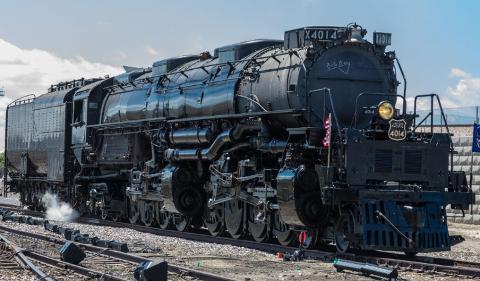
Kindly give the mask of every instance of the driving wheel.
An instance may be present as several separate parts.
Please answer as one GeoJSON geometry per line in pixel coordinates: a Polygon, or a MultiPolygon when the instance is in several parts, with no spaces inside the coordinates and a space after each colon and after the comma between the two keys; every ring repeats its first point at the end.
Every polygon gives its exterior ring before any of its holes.
{"type": "Polygon", "coordinates": [[[223,233],[225,229],[224,218],[224,208],[223,204],[214,205],[212,209],[208,208],[205,212],[204,217],[204,223],[207,228],[209,232],[212,236],[217,236],[223,233]]]}
{"type": "Polygon", "coordinates": [[[350,210],[342,212],[335,226],[334,237],[336,248],[338,252],[343,253],[347,252],[351,247],[351,242],[349,238],[354,232],[354,217],[350,210]]]}
{"type": "Polygon", "coordinates": [[[238,239],[245,237],[244,224],[244,215],[243,217],[244,212],[243,208],[244,204],[238,200],[231,200],[225,203],[225,224],[226,228],[229,233],[233,238],[238,239]]]}
{"type": "Polygon", "coordinates": [[[128,214],[129,222],[132,224],[136,224],[139,220],[140,214],[139,209],[138,202],[130,201],[132,200],[128,199],[128,214]]]}

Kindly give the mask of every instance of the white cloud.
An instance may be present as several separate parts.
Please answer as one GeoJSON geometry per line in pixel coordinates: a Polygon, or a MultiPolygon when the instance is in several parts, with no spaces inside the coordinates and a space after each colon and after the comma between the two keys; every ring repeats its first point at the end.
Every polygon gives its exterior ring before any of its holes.
{"type": "Polygon", "coordinates": [[[145,48],[145,52],[149,55],[153,57],[158,57],[160,53],[157,50],[150,46],[146,46],[145,48]]]}
{"type": "Polygon", "coordinates": [[[468,73],[459,68],[452,68],[450,73],[450,77],[468,78],[472,77],[470,76],[472,75],[468,73]]]}
{"type": "MultiPolygon", "coordinates": [[[[480,105],[480,78],[459,68],[452,68],[450,72],[449,77],[456,85],[448,87],[444,93],[439,95],[443,109],[462,107],[468,107],[480,105]]],[[[417,99],[417,109],[422,110],[430,110],[430,100],[427,98],[417,99]]],[[[409,111],[413,111],[414,97],[408,97],[407,100],[409,111]]],[[[438,107],[435,101],[434,108],[438,107]]]]}
{"type": "Polygon", "coordinates": [[[456,85],[452,87],[448,87],[446,93],[443,98],[442,104],[444,104],[444,107],[451,107],[474,106],[479,105],[480,101],[480,77],[477,77],[458,68],[453,68],[450,73],[450,77],[458,80],[456,85]]]}
{"type": "Polygon", "coordinates": [[[102,77],[106,75],[114,75],[122,72],[122,68],[114,67],[109,65],[88,61],[80,56],[69,58],[61,58],[47,51],[36,49],[23,49],[0,38],[0,86],[4,87],[7,96],[0,97],[0,150],[3,150],[5,113],[6,106],[13,100],[22,96],[33,93],[37,95],[44,93],[49,86],[58,82],[82,78],[87,78],[102,77]]]}

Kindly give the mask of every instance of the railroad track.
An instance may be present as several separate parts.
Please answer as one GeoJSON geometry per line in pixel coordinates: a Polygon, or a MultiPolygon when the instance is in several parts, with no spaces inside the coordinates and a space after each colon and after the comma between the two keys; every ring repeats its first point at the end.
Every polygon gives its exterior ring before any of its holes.
{"type": "MultiPolygon", "coordinates": [[[[111,249],[98,247],[88,244],[77,243],[87,254],[86,260],[82,261],[82,266],[78,266],[63,262],[40,253],[31,251],[24,251],[25,255],[40,262],[53,266],[65,268],[81,275],[90,276],[102,276],[105,280],[118,281],[127,280],[99,271],[86,267],[92,265],[106,265],[109,269],[113,266],[121,266],[132,269],[142,262],[149,262],[149,259],[139,256],[117,251],[111,249]]],[[[189,276],[197,280],[228,281],[233,281],[233,279],[218,275],[181,266],[176,265],[169,263],[168,268],[169,273],[184,276],[189,276]]],[[[42,241],[50,242],[59,245],[65,244],[66,240],[54,238],[55,237],[28,232],[18,230],[0,225],[0,231],[42,241]]],[[[130,276],[133,276],[133,270],[128,271],[130,276]]]]}
{"type": "MultiPolygon", "coordinates": [[[[339,254],[332,249],[323,250],[311,249],[305,249],[305,255],[307,258],[325,261],[332,261],[337,258],[360,262],[369,263],[383,266],[394,267],[401,271],[406,271],[431,274],[438,274],[452,276],[462,276],[474,278],[480,278],[480,263],[443,258],[419,256],[413,257],[408,257],[402,254],[379,252],[375,251],[356,253],[339,254]]],[[[93,218],[89,218],[81,217],[76,222],[96,225],[113,227],[128,228],[141,232],[164,236],[176,237],[196,241],[210,243],[225,244],[274,253],[278,252],[291,253],[298,249],[293,247],[284,246],[276,244],[263,243],[247,240],[242,240],[225,237],[215,237],[207,234],[196,232],[182,232],[138,225],[134,225],[127,223],[110,221],[93,218]]],[[[28,210],[18,209],[18,207],[6,206],[0,203],[0,207],[34,216],[42,216],[44,213],[28,210]]],[[[0,225],[0,230],[4,227],[0,225]]]]}
{"type": "Polygon", "coordinates": [[[2,243],[0,245],[0,270],[23,270],[25,269],[21,266],[19,264],[16,260],[13,259],[14,253],[6,244],[2,243]]]}
{"type": "MultiPolygon", "coordinates": [[[[120,277],[109,273],[104,270],[98,270],[99,265],[102,265],[109,261],[113,261],[115,263],[109,263],[109,267],[108,271],[112,271],[111,268],[114,265],[119,266],[122,261],[118,261],[107,257],[95,257],[92,259],[92,254],[88,253],[87,254],[86,262],[83,262],[81,266],[76,265],[61,261],[57,258],[53,258],[51,255],[40,252],[37,249],[33,250],[26,247],[22,248],[18,247],[18,243],[11,242],[15,239],[8,239],[5,237],[6,233],[0,236],[1,241],[10,248],[14,249],[14,255],[19,257],[23,263],[27,263],[26,267],[30,268],[41,280],[54,281],[56,276],[61,277],[75,277],[77,281],[79,276],[84,277],[85,280],[95,278],[99,280],[110,281],[126,281],[130,279],[120,277]],[[39,265],[34,265],[33,261],[34,261],[45,266],[45,269],[41,269],[39,265]],[[48,267],[48,271],[44,271],[48,267]]],[[[129,263],[128,267],[132,268],[136,265],[129,263]]],[[[38,239],[36,239],[31,243],[38,243],[38,239]]],[[[52,248],[56,251],[57,244],[52,248]]]]}
{"type": "Polygon", "coordinates": [[[41,269],[32,263],[31,260],[26,257],[23,250],[18,247],[10,241],[5,237],[0,235],[0,269],[7,270],[12,274],[15,274],[20,270],[27,268],[40,280],[49,281],[55,281],[41,269]],[[16,261],[14,263],[12,260],[13,257],[16,261]]]}
{"type": "Polygon", "coordinates": [[[117,276],[100,271],[87,267],[76,265],[61,261],[58,259],[47,256],[36,252],[30,251],[25,251],[25,255],[31,259],[35,260],[40,263],[66,271],[72,272],[76,274],[81,275],[87,278],[96,278],[105,281],[126,281],[131,280],[117,276]]]}

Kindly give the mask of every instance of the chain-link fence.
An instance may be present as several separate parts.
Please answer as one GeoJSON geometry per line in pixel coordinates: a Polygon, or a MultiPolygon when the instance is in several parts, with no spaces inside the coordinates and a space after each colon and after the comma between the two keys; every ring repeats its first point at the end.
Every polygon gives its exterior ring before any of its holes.
{"type": "MultiPolygon", "coordinates": [[[[444,108],[443,112],[444,112],[446,120],[448,125],[470,125],[474,123],[479,123],[479,106],[472,106],[468,107],[444,108]]],[[[442,119],[441,113],[439,109],[433,109],[433,125],[442,125],[446,122],[442,119]]],[[[426,116],[430,113],[430,110],[424,110],[420,111],[416,111],[419,116],[417,119],[417,124],[426,116]]],[[[429,115],[422,125],[431,125],[431,118],[429,115]]]]}

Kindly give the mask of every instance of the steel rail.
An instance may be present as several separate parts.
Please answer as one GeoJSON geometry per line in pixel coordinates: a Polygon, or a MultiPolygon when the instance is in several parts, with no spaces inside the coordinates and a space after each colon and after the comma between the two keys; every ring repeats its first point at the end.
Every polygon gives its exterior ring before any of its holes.
{"type": "Polygon", "coordinates": [[[50,276],[45,273],[39,268],[32,263],[24,254],[25,250],[18,247],[7,239],[7,238],[1,235],[0,236],[0,240],[1,240],[7,245],[14,250],[15,254],[15,255],[19,260],[19,261],[39,278],[39,280],[50,281],[55,281],[50,276]]]}
{"type": "MultiPolygon", "coordinates": [[[[124,261],[134,264],[138,264],[147,261],[147,262],[152,260],[143,257],[130,254],[110,249],[94,246],[95,245],[76,243],[79,247],[87,251],[100,254],[124,261]]],[[[200,280],[225,281],[234,281],[232,279],[207,272],[196,270],[181,266],[168,263],[168,271],[179,274],[188,275],[196,278],[200,280]]],[[[0,225],[0,230],[11,233],[36,239],[55,243],[60,245],[65,243],[67,240],[60,239],[53,237],[39,234],[35,233],[27,232],[16,229],[11,228],[0,225]]]]}
{"type": "Polygon", "coordinates": [[[26,250],[24,254],[30,258],[39,262],[58,268],[71,270],[76,273],[82,275],[89,277],[100,278],[105,281],[128,281],[125,279],[92,269],[80,266],[55,259],[35,252],[26,250]]]}
{"type": "MultiPolygon", "coordinates": [[[[173,230],[163,229],[152,227],[148,227],[140,225],[120,222],[116,222],[94,218],[79,217],[76,222],[81,223],[105,226],[121,228],[129,228],[140,232],[163,236],[173,237],[202,242],[236,246],[273,253],[282,252],[293,252],[298,248],[285,246],[277,244],[264,243],[247,240],[241,240],[228,237],[215,237],[208,234],[198,232],[181,232],[173,230]]],[[[305,253],[309,258],[323,260],[332,260],[335,256],[335,252],[329,251],[323,251],[306,249],[305,253]]],[[[17,211],[32,216],[38,216],[43,217],[44,214],[41,212],[23,209],[19,209],[18,207],[6,206],[0,203],[0,207],[6,209],[13,211],[17,211]]]]}
{"type": "MultiPolygon", "coordinates": [[[[358,253],[349,253],[343,254],[337,253],[333,250],[323,250],[305,249],[305,256],[308,258],[327,261],[339,258],[380,265],[394,266],[406,271],[411,271],[435,273],[473,277],[480,277],[480,263],[435,257],[427,257],[423,256],[409,257],[401,254],[373,251],[358,253]]],[[[216,237],[206,234],[195,232],[182,232],[126,223],[109,221],[93,218],[88,218],[82,217],[77,221],[81,223],[132,229],[141,232],[164,236],[174,237],[201,242],[231,245],[273,253],[280,252],[287,253],[291,253],[298,248],[246,240],[242,240],[226,237],[216,237]]],[[[30,214],[42,215],[42,213],[27,210],[23,210],[30,214]]],[[[10,209],[15,210],[15,208],[10,209]]]]}

